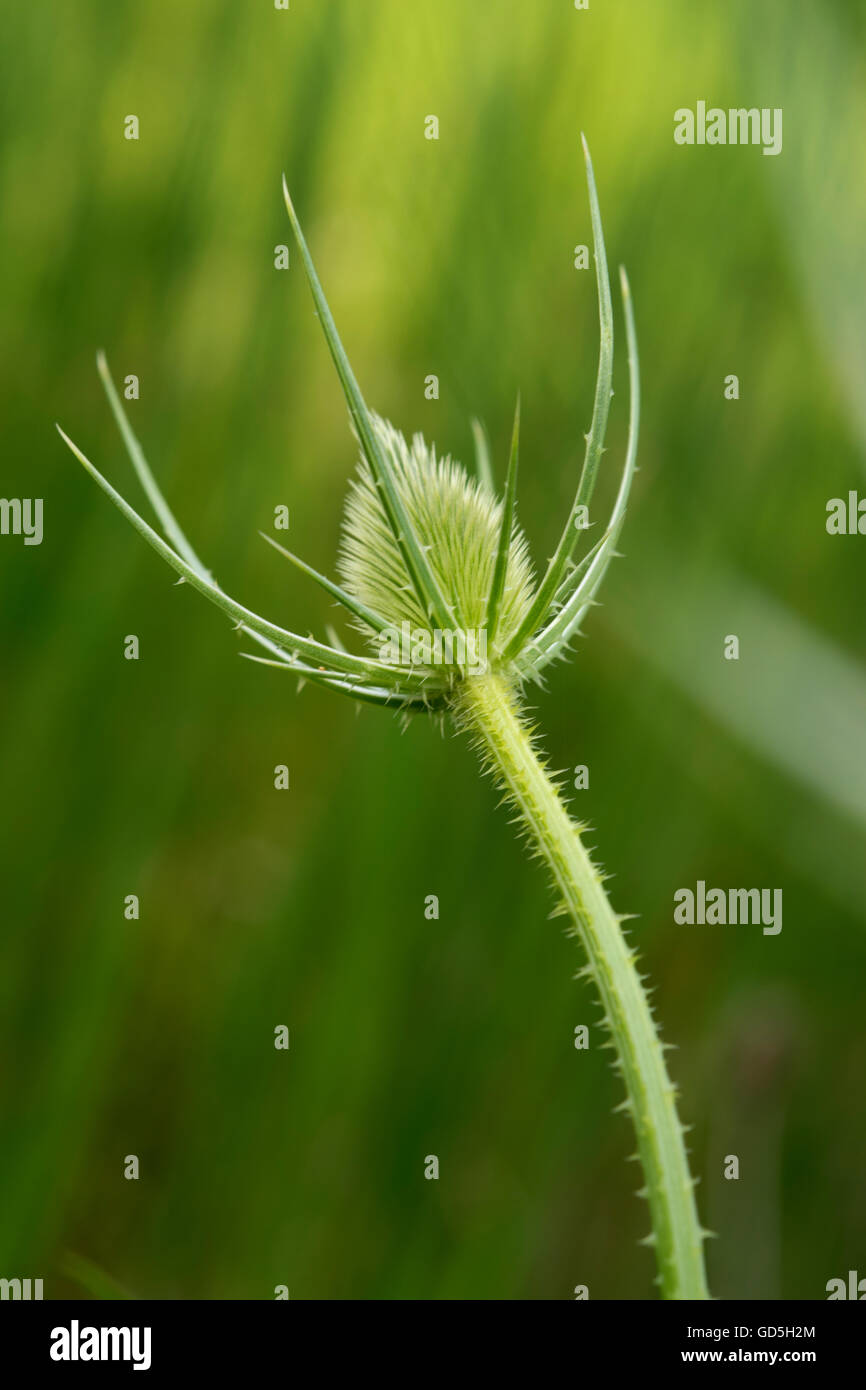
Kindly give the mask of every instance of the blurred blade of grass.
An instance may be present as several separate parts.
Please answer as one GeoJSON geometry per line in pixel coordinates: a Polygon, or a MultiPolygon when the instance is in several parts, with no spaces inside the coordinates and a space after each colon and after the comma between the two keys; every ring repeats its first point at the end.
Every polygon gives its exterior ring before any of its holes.
{"type": "Polygon", "coordinates": [[[737,575],[720,571],[704,577],[689,571],[689,583],[658,572],[630,590],[629,601],[610,608],[608,621],[637,650],[758,755],[771,762],[866,829],[866,669],[771,596],[737,575]],[[739,637],[739,660],[725,660],[722,645],[728,633],[739,637]]]}
{"type": "Polygon", "coordinates": [[[843,398],[866,465],[866,280],[864,272],[864,228],[866,224],[866,143],[856,134],[866,129],[866,76],[862,38],[863,6],[809,2],[798,7],[795,24],[786,0],[770,0],[761,6],[749,5],[748,45],[745,51],[746,69],[755,73],[762,91],[773,93],[772,105],[784,108],[785,142],[768,183],[778,207],[780,231],[790,251],[792,265],[832,366],[832,379],[843,398]]]}
{"type": "Polygon", "coordinates": [[[59,1263],[60,1272],[67,1280],[91,1294],[94,1298],[102,1301],[123,1300],[131,1300],[136,1298],[110,1275],[91,1260],[71,1251],[61,1256],[59,1263]]]}

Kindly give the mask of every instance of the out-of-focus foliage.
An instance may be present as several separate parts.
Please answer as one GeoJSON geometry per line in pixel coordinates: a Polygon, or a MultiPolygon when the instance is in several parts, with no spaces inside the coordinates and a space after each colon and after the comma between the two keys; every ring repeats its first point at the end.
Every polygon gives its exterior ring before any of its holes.
{"type": "MultiPolygon", "coordinates": [[[[633,912],[692,1136],[716,1295],[817,1297],[866,1250],[863,982],[866,955],[863,538],[826,535],[825,502],[864,485],[864,21],[859,5],[613,0],[579,12],[567,1],[292,0],[291,10],[227,0],[44,0],[5,15],[1,181],[3,497],[44,497],[44,544],[0,537],[2,948],[0,976],[0,1276],[45,1277],[47,1295],[269,1298],[280,1283],[296,1298],[568,1298],[578,1282],[594,1297],[646,1297],[652,1274],[626,1121],[610,1113],[621,1094],[600,1050],[575,1051],[573,1029],[598,1013],[536,868],[524,861],[464,745],[423,722],[410,728],[237,659],[238,637],[145,548],[71,460],[51,427],[56,418],[124,491],[131,477],[93,366],[102,345],[117,376],[141,378],[133,421],[189,537],[229,592],[299,629],[335,620],[329,602],[258,540],[280,503],[291,508],[290,544],[319,568],[332,568],[354,441],[298,263],[275,270],[275,247],[291,241],[278,183],[284,168],[342,334],[371,406],[458,457],[470,457],[472,413],[487,420],[502,477],[516,387],[523,395],[521,520],[543,562],[571,497],[590,413],[597,338],[594,279],[573,267],[573,247],[591,240],[578,132],[591,140],[610,258],[629,265],[645,371],[641,466],[618,560],[576,655],[535,702],[555,766],[591,769],[576,809],[593,822],[618,909],[633,912]],[[673,111],[697,102],[784,108],[784,152],[675,146],[673,111]],[[696,883],[784,889],[784,930],[674,926],[673,892],[696,883]],[[726,634],[741,636],[739,663],[721,658],[726,634]],[[274,790],[275,765],[290,766],[291,791],[274,790]],[[721,1177],[729,1153],[740,1155],[739,1183],[721,1177]],[[125,1155],[140,1156],[140,1181],[123,1179],[125,1155]],[[423,1179],[425,1155],[439,1155],[440,1181],[423,1179]],[[291,1028],[290,1051],[273,1049],[276,1025],[291,1028]],[[135,633],[141,659],[123,660],[124,636],[135,633]],[[122,138],[126,115],[139,116],[140,140],[122,138]],[[727,374],[739,375],[740,400],[723,399],[727,374]],[[124,920],[124,896],[135,893],[142,916],[124,920]],[[439,141],[423,138],[427,115],[439,116],[439,141]]],[[[625,438],[625,359],[619,352],[604,487],[609,495],[625,438]]]]}

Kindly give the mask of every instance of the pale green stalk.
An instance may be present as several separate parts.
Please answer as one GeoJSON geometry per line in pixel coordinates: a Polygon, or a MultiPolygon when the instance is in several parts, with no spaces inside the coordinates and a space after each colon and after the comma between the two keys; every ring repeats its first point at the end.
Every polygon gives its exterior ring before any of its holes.
{"type": "Polygon", "coordinates": [[[614,1065],[625,1081],[627,1097],[620,1108],[631,1114],[646,1185],[642,1191],[649,1203],[653,1230],[644,1242],[655,1247],[660,1289],[666,1299],[708,1299],[702,1248],[703,1233],[699,1223],[682,1130],[675,1104],[676,1091],[667,1073],[661,1045],[632,951],[603,887],[603,881],[582,842],[579,827],[570,817],[557,787],[536,754],[530,734],[511,689],[499,675],[467,679],[461,688],[459,718],[474,740],[483,761],[517,813],[531,848],[545,861],[589,963],[582,972],[597,984],[616,1057],[614,1065]]]}

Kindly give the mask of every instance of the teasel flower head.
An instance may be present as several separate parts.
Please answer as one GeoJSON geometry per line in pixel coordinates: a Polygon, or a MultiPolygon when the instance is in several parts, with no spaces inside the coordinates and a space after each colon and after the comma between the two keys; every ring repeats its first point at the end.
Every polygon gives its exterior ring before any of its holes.
{"type": "Polygon", "coordinates": [[[250,610],[223,591],[193,549],[168,506],[131,427],[102,353],[97,359],[100,376],[132,462],[162,529],[162,536],[121,496],[58,425],[63,440],[128,520],[185,581],[223,610],[259,650],[243,654],[359,700],[409,713],[446,710],[457,705],[463,682],[492,671],[517,688],[543,680],[546,668],[568,650],[594,600],[617,543],[636,463],[639,405],[637,350],[631,299],[624,270],[620,271],[628,353],[630,392],[629,435],[619,489],[603,533],[586,525],[602,454],[612,389],[613,313],[602,226],[591,160],[584,140],[599,305],[600,343],[592,417],[574,500],[553,555],[538,576],[533,572],[528,544],[515,515],[521,402],[516,406],[506,478],[501,492],[494,486],[486,435],[474,420],[475,474],[415,435],[411,441],[367,407],[343,347],[284,180],[285,203],[325,337],[345,395],[361,456],[346,501],[336,580],[323,576],[268,535],[263,538],[344,607],[362,640],[360,652],[348,652],[340,641],[305,637],[250,610]],[[597,539],[580,555],[578,542],[595,531],[597,539]]]}

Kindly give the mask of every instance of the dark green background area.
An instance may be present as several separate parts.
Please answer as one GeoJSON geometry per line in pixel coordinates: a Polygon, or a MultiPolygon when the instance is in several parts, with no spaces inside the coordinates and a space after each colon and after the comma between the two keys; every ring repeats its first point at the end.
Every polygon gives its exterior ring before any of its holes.
{"type": "MultiPolygon", "coordinates": [[[[300,269],[274,270],[274,247],[291,240],[278,185],[284,169],[365,396],[396,424],[466,461],[473,413],[487,421],[501,477],[517,387],[523,403],[520,515],[539,560],[550,554],[573,493],[591,407],[598,338],[593,274],[573,269],[573,246],[591,240],[578,132],[591,141],[611,261],[630,268],[643,362],[642,462],[618,560],[574,658],[532,699],[555,767],[590,766],[590,789],[574,794],[647,965],[688,1124],[716,1296],[823,1298],[827,1279],[866,1268],[864,965],[866,961],[866,687],[862,538],[826,535],[826,500],[865,485],[866,361],[864,16],[859,4],[595,0],[581,13],[567,0],[293,0],[287,14],[263,0],[58,1],[6,8],[0,155],[3,496],[45,498],[43,546],[0,537],[0,759],[2,835],[0,1009],[0,1277],[44,1277],[47,1295],[268,1299],[284,1283],[294,1298],[568,1298],[579,1283],[595,1298],[652,1296],[647,1218],[609,1053],[573,1049],[574,1028],[599,1016],[537,865],[528,862],[464,742],[421,721],[410,726],[238,659],[244,644],[215,610],[173,578],[77,467],[52,430],[55,418],[136,505],[139,496],[94,370],[95,349],[142,382],[132,419],[172,505],[224,588],[277,622],[321,634],[336,610],[258,539],[280,502],[291,508],[291,547],[331,571],[355,442],[300,269]],[[784,152],[674,145],[673,111],[697,103],[784,108],[784,152]],[[672,894],[700,878],[715,886],[783,888],[784,930],[675,926],[672,894]],[[726,634],[740,635],[740,662],[722,660],[726,634]],[[291,767],[291,791],[273,789],[277,763],[291,767]],[[125,115],[140,117],[140,141],[123,140],[125,115]],[[426,1154],[439,1155],[440,1181],[423,1180],[426,1154]],[[288,1054],[272,1047],[279,1023],[292,1030],[288,1054]],[[140,661],[122,659],[128,633],[140,637],[140,661]],[[140,921],[122,915],[128,893],[141,896],[140,921]],[[740,400],[723,399],[726,374],[739,375],[740,400]],[[721,1178],[730,1153],[740,1156],[739,1182],[721,1178]],[[140,1156],[140,1181],[122,1177],[129,1153],[140,1156]],[[440,140],[423,139],[426,115],[439,116],[440,140]],[[424,399],[427,374],[440,376],[440,400],[424,399]],[[424,919],[426,895],[440,896],[439,921],[424,919]]],[[[625,442],[626,384],[621,350],[601,493],[611,499],[625,442]]]]}

